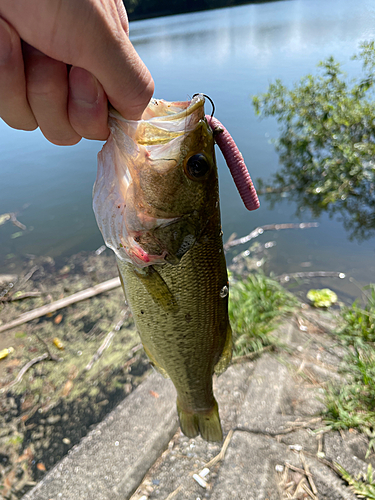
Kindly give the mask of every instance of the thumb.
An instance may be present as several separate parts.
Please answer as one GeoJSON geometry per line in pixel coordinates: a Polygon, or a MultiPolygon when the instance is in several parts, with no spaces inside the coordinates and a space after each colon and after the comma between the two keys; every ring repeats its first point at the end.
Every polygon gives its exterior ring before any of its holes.
{"type": "Polygon", "coordinates": [[[126,12],[122,0],[114,0],[115,8],[110,9],[106,16],[98,16],[92,26],[99,24],[95,31],[91,31],[91,35],[87,33],[87,45],[82,53],[83,59],[78,65],[90,71],[99,81],[103,87],[112,106],[126,118],[135,120],[139,119],[154,93],[154,83],[149,71],[137,53],[129,39],[129,26],[126,12]]]}
{"type": "Polygon", "coordinates": [[[0,1],[0,15],[14,27],[22,39],[43,53],[56,60],[82,68],[93,74],[101,84],[111,103],[126,119],[139,119],[154,92],[154,84],[149,72],[132,45],[128,37],[128,25],[126,13],[121,0],[47,0],[20,0],[8,2],[0,1]]]}
{"type": "Polygon", "coordinates": [[[103,44],[96,48],[89,56],[87,66],[84,60],[80,66],[91,72],[101,83],[108,98],[113,107],[118,111],[127,119],[135,120],[139,119],[150,100],[154,91],[154,83],[150,73],[132,45],[126,34],[119,40],[111,40],[111,43],[103,44]]]}

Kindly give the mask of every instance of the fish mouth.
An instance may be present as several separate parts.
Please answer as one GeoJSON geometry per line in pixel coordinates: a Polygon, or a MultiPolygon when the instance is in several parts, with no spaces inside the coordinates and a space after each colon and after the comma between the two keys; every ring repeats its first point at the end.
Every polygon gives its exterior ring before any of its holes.
{"type": "Polygon", "coordinates": [[[120,260],[142,267],[166,263],[177,264],[182,256],[191,246],[195,240],[196,228],[185,228],[185,219],[182,229],[177,229],[178,235],[174,240],[162,229],[174,225],[186,217],[174,211],[174,217],[168,218],[168,214],[160,212],[159,217],[138,217],[138,210],[135,205],[140,201],[134,194],[134,187],[141,168],[152,165],[153,171],[161,175],[173,168],[186,135],[195,130],[204,117],[204,107],[205,99],[203,94],[197,94],[189,101],[170,102],[160,99],[152,99],[143,114],[140,120],[128,120],[112,107],[109,111],[109,126],[111,133],[107,142],[98,156],[98,173],[94,188],[93,203],[95,215],[106,245],[113,250],[120,260]],[[129,213],[134,216],[133,222],[129,217],[129,213]]]}
{"type": "Polygon", "coordinates": [[[197,94],[189,101],[179,101],[173,102],[152,98],[149,103],[142,116],[141,120],[127,120],[116,110],[112,106],[109,110],[109,117],[123,122],[134,123],[138,124],[143,121],[153,122],[174,121],[178,121],[182,119],[185,119],[191,115],[196,111],[200,109],[202,110],[202,117],[205,100],[204,94],[197,94]]]}
{"type": "Polygon", "coordinates": [[[141,120],[136,121],[123,118],[113,107],[109,112],[109,127],[115,139],[124,132],[139,145],[148,147],[159,146],[170,143],[174,139],[185,135],[194,129],[197,125],[204,117],[204,107],[205,99],[203,94],[198,94],[189,101],[172,102],[161,99],[152,99],[143,114],[141,120]]]}

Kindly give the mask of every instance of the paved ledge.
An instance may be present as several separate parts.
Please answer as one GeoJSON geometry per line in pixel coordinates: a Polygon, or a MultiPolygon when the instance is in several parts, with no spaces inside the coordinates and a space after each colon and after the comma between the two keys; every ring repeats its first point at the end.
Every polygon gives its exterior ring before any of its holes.
{"type": "Polygon", "coordinates": [[[69,453],[66,457],[49,472],[37,486],[24,496],[23,500],[126,500],[134,492],[148,470],[165,449],[178,426],[175,404],[176,394],[172,382],[153,372],[138,388],[121,403],[77,445],[69,453]]]}
{"type": "Polygon", "coordinates": [[[198,498],[209,500],[279,500],[285,497],[285,488],[291,484],[295,498],[302,496],[294,490],[304,481],[307,489],[316,489],[319,500],[353,500],[357,498],[344,482],[325,464],[319,461],[317,452],[330,462],[338,462],[354,477],[366,471],[369,461],[366,457],[369,438],[356,432],[314,434],[309,430],[324,424],[314,422],[324,406],[319,399],[323,385],[327,380],[337,379],[337,369],[342,359],[342,353],[331,336],[326,334],[328,320],[319,329],[319,314],[309,311],[314,321],[301,331],[295,319],[289,318],[273,333],[290,348],[271,355],[266,353],[259,358],[242,364],[234,364],[214,382],[224,433],[234,430],[224,460],[211,466],[203,487],[194,480],[193,473],[198,474],[220,451],[222,443],[207,443],[200,438],[190,439],[177,432],[178,426],[175,405],[175,390],[171,382],[154,373],[83,439],[23,500],[123,500],[147,498],[154,500],[194,500],[198,498]],[[314,486],[309,483],[309,477],[313,478],[314,486]]]}

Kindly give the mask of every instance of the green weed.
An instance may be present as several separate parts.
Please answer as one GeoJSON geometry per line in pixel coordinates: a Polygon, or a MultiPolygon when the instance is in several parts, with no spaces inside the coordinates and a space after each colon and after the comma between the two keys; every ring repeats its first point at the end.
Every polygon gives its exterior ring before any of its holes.
{"type": "Polygon", "coordinates": [[[234,339],[234,355],[243,355],[260,350],[266,346],[274,344],[276,340],[271,334],[278,322],[287,314],[293,312],[298,305],[298,301],[293,295],[289,293],[278,283],[262,274],[250,274],[246,279],[231,284],[229,306],[229,315],[233,331],[234,339]]]}
{"type": "Polygon", "coordinates": [[[342,308],[342,322],[336,333],[339,341],[346,351],[345,359],[341,371],[345,378],[345,385],[331,385],[327,387],[324,400],[327,410],[325,417],[326,423],[333,429],[345,429],[357,427],[368,435],[370,439],[370,449],[375,441],[375,317],[375,285],[373,284],[365,288],[371,292],[366,294],[367,304],[361,309],[357,301],[350,307],[342,308]]]}
{"type": "Polygon", "coordinates": [[[361,498],[364,498],[368,500],[375,500],[375,482],[373,478],[373,472],[371,464],[368,465],[367,474],[363,478],[359,477],[357,479],[353,478],[343,467],[336,463],[334,465],[337,471],[346,482],[350,485],[350,489],[357,495],[361,498]]]}

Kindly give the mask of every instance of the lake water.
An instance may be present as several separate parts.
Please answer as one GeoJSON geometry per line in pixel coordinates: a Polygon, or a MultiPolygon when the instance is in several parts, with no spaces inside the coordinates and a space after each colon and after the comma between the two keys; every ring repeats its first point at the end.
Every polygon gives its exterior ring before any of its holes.
{"type": "MultiPolygon", "coordinates": [[[[131,40],[153,75],[156,85],[155,97],[182,101],[197,92],[208,94],[215,101],[216,115],[228,128],[246,159],[252,177],[266,179],[279,168],[278,157],[269,141],[278,134],[274,120],[259,121],[252,110],[251,95],[266,91],[269,83],[279,77],[288,85],[307,73],[314,72],[318,61],[330,55],[345,63],[343,68],[353,76],[359,68],[358,63],[350,61],[350,56],[357,51],[360,42],[375,37],[375,3],[368,0],[304,0],[292,0],[249,5],[225,9],[131,22],[131,40]]],[[[28,254],[52,256],[59,264],[70,255],[82,250],[95,250],[103,243],[92,212],[91,193],[96,174],[96,155],[102,143],[83,141],[74,147],[58,147],[47,142],[39,131],[31,132],[14,131],[0,122],[0,213],[18,211],[18,219],[29,228],[21,236],[17,235],[20,230],[8,222],[0,227],[0,273],[17,271],[28,254]]],[[[339,218],[331,219],[324,215],[319,220],[319,228],[301,231],[291,230],[263,234],[259,241],[275,240],[277,244],[271,250],[267,272],[281,273],[318,270],[344,272],[362,285],[375,281],[375,238],[363,242],[351,241],[339,218]]],[[[241,236],[264,224],[311,221],[311,215],[306,211],[299,217],[295,216],[296,205],[285,198],[273,208],[261,197],[261,209],[250,214],[243,206],[223,159],[218,155],[221,189],[222,222],[225,238],[234,232],[241,236]]],[[[359,295],[359,288],[348,279],[312,280],[311,286],[329,286],[339,292],[341,299],[348,300],[359,295]]]]}

